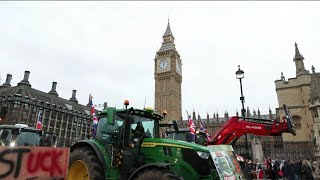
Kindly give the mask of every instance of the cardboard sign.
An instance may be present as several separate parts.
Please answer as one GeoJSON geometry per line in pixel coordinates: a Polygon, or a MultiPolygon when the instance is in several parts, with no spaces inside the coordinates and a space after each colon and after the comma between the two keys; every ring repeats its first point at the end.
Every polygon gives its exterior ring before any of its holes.
{"type": "Polygon", "coordinates": [[[20,146],[14,147],[4,146],[0,146],[0,179],[4,179],[31,180],[38,180],[42,179],[51,180],[66,179],[68,166],[69,156],[69,148],[47,147],[40,147],[20,146]]]}
{"type": "Polygon", "coordinates": [[[245,177],[242,172],[233,149],[231,145],[211,145],[213,146],[208,146],[208,148],[214,162],[217,171],[221,180],[245,180],[245,177]]]}

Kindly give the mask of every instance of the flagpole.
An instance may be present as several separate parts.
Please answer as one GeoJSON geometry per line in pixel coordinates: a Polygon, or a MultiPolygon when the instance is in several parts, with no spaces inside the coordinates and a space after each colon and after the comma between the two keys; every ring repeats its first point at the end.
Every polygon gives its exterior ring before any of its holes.
{"type": "Polygon", "coordinates": [[[92,135],[93,121],[92,106],[93,106],[92,99],[93,98],[90,92],[89,97],[89,104],[91,105],[90,108],[90,120],[88,121],[90,126],[88,127],[90,127],[89,134],[88,138],[91,139],[92,135]]]}
{"type": "MultiPolygon", "coordinates": [[[[92,113],[90,114],[90,118],[89,122],[90,126],[89,139],[91,139],[92,135],[93,121],[93,117],[92,113]]],[[[91,110],[90,109],[90,111],[91,111],[91,110]]]]}
{"type": "Polygon", "coordinates": [[[40,110],[40,107],[38,107],[38,110],[36,112],[36,119],[35,126],[33,127],[37,128],[38,118],[40,110]]]}

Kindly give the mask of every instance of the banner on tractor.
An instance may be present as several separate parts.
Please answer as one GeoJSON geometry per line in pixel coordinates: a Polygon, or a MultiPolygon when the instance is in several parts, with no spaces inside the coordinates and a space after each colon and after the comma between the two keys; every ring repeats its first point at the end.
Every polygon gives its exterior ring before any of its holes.
{"type": "Polygon", "coordinates": [[[208,146],[208,148],[214,162],[217,171],[221,180],[245,180],[245,176],[243,174],[241,170],[241,168],[237,160],[237,158],[231,145],[210,145],[212,146],[208,146]]]}
{"type": "Polygon", "coordinates": [[[0,146],[0,179],[24,179],[41,180],[48,179],[46,180],[55,179],[66,179],[67,175],[67,171],[69,158],[69,148],[47,147],[38,147],[20,146],[14,147],[4,146],[0,146]]]}

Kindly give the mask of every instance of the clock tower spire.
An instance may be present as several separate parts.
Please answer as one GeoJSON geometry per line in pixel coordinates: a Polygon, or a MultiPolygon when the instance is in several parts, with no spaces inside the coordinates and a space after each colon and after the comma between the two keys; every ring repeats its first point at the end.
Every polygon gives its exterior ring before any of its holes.
{"type": "Polygon", "coordinates": [[[180,56],[178,52],[175,47],[174,40],[175,40],[171,30],[170,24],[168,19],[167,27],[163,36],[162,35],[163,41],[160,49],[156,52],[156,56],[154,60],[155,64],[154,68],[155,88],[155,111],[161,114],[163,110],[167,110],[166,121],[177,120],[182,120],[181,107],[181,94],[182,72],[182,65],[180,56]]]}

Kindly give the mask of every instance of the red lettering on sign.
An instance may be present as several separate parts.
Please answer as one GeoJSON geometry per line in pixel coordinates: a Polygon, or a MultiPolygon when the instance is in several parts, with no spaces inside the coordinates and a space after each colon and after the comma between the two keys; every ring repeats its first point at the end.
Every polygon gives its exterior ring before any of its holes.
{"type": "Polygon", "coordinates": [[[61,157],[62,154],[63,156],[63,152],[61,149],[60,151],[54,150],[48,150],[50,151],[39,152],[33,153],[32,151],[29,155],[27,161],[27,169],[29,173],[33,174],[37,172],[38,171],[42,171],[47,172],[51,175],[49,176],[54,176],[55,172],[57,172],[57,174],[61,174],[63,173],[62,168],[64,167],[60,167],[59,161],[61,157]]]}
{"type": "Polygon", "coordinates": [[[58,161],[61,155],[63,155],[63,151],[53,151],[52,157],[51,160],[52,164],[51,165],[50,173],[51,177],[54,173],[56,168],[58,172],[58,174],[62,174],[63,172],[61,167],[58,161]]]}
{"type": "MultiPolygon", "coordinates": [[[[37,156],[32,152],[31,152],[28,157],[27,162],[27,168],[28,172],[33,174],[34,173],[38,170],[39,163],[38,161],[38,157],[35,161],[34,159],[34,156],[37,156]]],[[[37,153],[39,154],[42,152],[37,153]]]]}

